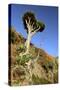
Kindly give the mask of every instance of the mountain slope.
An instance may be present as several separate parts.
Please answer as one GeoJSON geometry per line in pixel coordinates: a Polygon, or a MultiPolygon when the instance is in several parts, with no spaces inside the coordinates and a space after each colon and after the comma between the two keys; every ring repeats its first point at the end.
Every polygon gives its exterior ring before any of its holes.
{"type": "Polygon", "coordinates": [[[56,60],[56,58],[47,54],[44,50],[41,49],[36,47],[32,44],[30,44],[30,54],[22,57],[22,58],[18,55],[21,54],[23,51],[24,53],[26,48],[24,46],[26,39],[24,39],[24,37],[20,34],[15,31],[14,28],[11,28],[11,38],[10,36],[11,42],[10,41],[9,45],[11,48],[11,55],[9,56],[11,59],[11,85],[24,85],[39,84],[44,84],[53,83],[57,83],[58,81],[58,60],[56,60]]]}

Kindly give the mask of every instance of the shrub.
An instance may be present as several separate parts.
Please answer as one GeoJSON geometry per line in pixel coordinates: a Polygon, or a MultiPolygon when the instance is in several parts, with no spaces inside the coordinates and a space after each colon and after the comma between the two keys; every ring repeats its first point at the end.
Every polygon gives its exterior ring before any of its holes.
{"type": "Polygon", "coordinates": [[[24,65],[25,63],[24,57],[23,59],[21,56],[20,56],[19,55],[16,59],[18,65],[21,65],[19,64],[24,65]]]}
{"type": "Polygon", "coordinates": [[[16,59],[18,64],[25,65],[25,63],[29,61],[31,58],[32,60],[32,55],[31,57],[28,53],[27,55],[23,55],[21,58],[21,56],[17,56],[17,58],[16,59]]]}

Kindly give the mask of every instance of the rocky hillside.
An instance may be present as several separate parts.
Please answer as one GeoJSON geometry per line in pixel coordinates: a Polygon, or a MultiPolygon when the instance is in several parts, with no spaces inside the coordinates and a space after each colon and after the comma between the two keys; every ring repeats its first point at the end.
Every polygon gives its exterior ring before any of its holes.
{"type": "Polygon", "coordinates": [[[11,63],[9,67],[10,68],[11,68],[10,74],[11,76],[11,80],[9,80],[11,83],[11,85],[32,85],[33,83],[33,85],[37,84],[35,85],[40,84],[47,84],[58,83],[58,59],[52,56],[48,55],[48,53],[47,53],[43,50],[34,46],[33,44],[30,44],[30,54],[25,55],[22,57],[18,55],[22,54],[22,56],[24,51],[25,53],[26,47],[24,45],[26,40],[23,36],[15,31],[14,28],[11,28],[11,33],[10,37],[11,43],[10,41],[9,45],[11,49],[11,55],[9,57],[11,61],[10,63],[11,63]]]}

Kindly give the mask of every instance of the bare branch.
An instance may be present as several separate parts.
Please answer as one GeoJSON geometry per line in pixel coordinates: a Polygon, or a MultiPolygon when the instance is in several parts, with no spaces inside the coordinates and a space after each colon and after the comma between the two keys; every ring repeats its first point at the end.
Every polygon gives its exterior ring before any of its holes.
{"type": "Polygon", "coordinates": [[[41,27],[37,28],[39,29],[33,30],[37,32],[41,27]]]}
{"type": "Polygon", "coordinates": [[[37,57],[34,59],[32,60],[35,62],[38,60],[40,51],[39,49],[37,57]]]}
{"type": "Polygon", "coordinates": [[[33,29],[34,21],[33,24],[31,26],[33,29]]]}
{"type": "Polygon", "coordinates": [[[29,28],[29,24],[26,19],[25,21],[27,25],[28,30],[29,28]]]}
{"type": "Polygon", "coordinates": [[[37,28],[39,29],[33,30],[35,31],[31,33],[32,37],[41,27],[37,28]]]}
{"type": "Polygon", "coordinates": [[[26,19],[25,21],[28,27],[28,23],[26,19]]]}
{"type": "Polygon", "coordinates": [[[28,16],[29,21],[29,25],[30,23],[31,18],[29,18],[28,16]]]}

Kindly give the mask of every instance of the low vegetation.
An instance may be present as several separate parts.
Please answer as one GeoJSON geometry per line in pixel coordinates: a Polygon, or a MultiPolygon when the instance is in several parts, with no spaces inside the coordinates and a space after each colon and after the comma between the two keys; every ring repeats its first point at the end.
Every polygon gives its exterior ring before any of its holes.
{"type": "Polygon", "coordinates": [[[49,55],[43,50],[36,47],[32,44],[30,44],[30,49],[28,54],[23,53],[26,51],[26,47],[24,45],[26,40],[22,37],[22,35],[17,33],[14,29],[11,29],[11,44],[10,42],[11,48],[11,57],[10,55],[11,59],[11,85],[30,85],[34,84],[32,85],[47,84],[58,83],[58,59],[59,58],[55,57],[49,55]]]}

